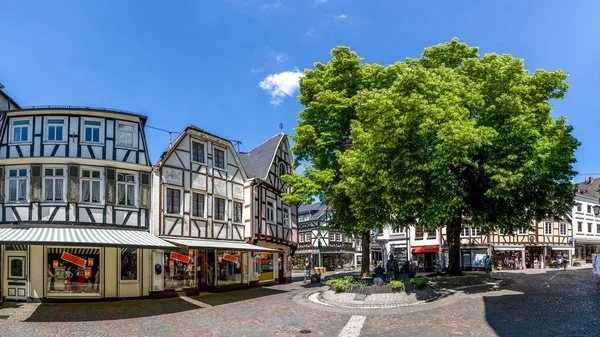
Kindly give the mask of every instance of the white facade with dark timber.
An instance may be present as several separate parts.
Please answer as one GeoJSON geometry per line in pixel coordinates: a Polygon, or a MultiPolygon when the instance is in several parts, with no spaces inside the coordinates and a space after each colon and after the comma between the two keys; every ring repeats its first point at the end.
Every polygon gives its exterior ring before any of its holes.
{"type": "Polygon", "coordinates": [[[8,299],[22,300],[48,298],[97,297],[135,297],[147,295],[151,286],[150,248],[172,246],[161,240],[151,240],[149,236],[150,213],[151,171],[144,132],[146,117],[131,113],[114,110],[60,106],[56,107],[37,107],[5,111],[0,122],[0,218],[2,253],[2,296],[8,299]],[[124,243],[104,230],[124,230],[122,234],[137,239],[124,243]],[[60,241],[55,238],[61,228],[80,228],[76,231],[65,231],[60,241]]]}
{"type": "MultiPolygon", "coordinates": [[[[274,262],[272,279],[280,283],[291,282],[292,270],[292,263],[291,258],[298,246],[297,206],[285,203],[281,197],[283,193],[290,191],[281,177],[288,174],[293,174],[292,166],[293,158],[288,137],[283,133],[279,133],[247,153],[239,153],[249,180],[245,186],[245,197],[250,203],[246,219],[246,239],[259,246],[279,250],[279,256],[274,262]]],[[[264,276],[259,280],[268,281],[264,276]]]]}

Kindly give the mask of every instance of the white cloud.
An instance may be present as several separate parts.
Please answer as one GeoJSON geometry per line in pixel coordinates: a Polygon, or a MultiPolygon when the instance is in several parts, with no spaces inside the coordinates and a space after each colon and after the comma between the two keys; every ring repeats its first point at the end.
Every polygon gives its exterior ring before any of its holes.
{"type": "Polygon", "coordinates": [[[318,4],[322,4],[327,2],[329,0],[316,0],[317,5],[318,4]]]}
{"type": "Polygon", "coordinates": [[[274,2],[270,3],[265,3],[260,7],[263,9],[271,10],[278,9],[283,7],[283,5],[280,0],[275,0],[274,2]]]}
{"type": "Polygon", "coordinates": [[[332,18],[337,19],[346,19],[347,17],[347,15],[346,15],[342,13],[343,14],[335,15],[331,15],[332,18]]]}
{"type": "Polygon", "coordinates": [[[276,105],[280,105],[285,98],[293,95],[299,89],[299,79],[305,74],[297,69],[293,71],[285,71],[280,73],[268,75],[264,80],[259,83],[260,88],[270,93],[271,97],[271,104],[276,105]]]}
{"type": "Polygon", "coordinates": [[[282,53],[277,53],[274,57],[277,63],[281,63],[287,60],[288,56],[282,53]]]}

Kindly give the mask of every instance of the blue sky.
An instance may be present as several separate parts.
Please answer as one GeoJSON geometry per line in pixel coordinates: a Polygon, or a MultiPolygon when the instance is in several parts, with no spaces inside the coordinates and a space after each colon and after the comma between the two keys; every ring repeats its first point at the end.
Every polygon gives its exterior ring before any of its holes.
{"type": "MultiPolygon", "coordinates": [[[[597,113],[600,103],[596,97],[600,87],[600,22],[600,1],[437,1],[253,0],[151,1],[131,0],[127,1],[9,1],[0,3],[2,18],[2,44],[0,56],[0,82],[6,86],[5,91],[23,106],[51,104],[97,106],[134,111],[149,116],[149,125],[179,132],[191,123],[223,137],[242,140],[241,151],[249,150],[278,132],[281,121],[286,132],[291,132],[301,107],[296,101],[297,75],[317,61],[327,62],[331,49],[339,45],[350,46],[369,63],[389,63],[420,55],[423,49],[456,37],[472,46],[479,46],[481,53],[508,53],[524,59],[528,69],[563,69],[570,74],[571,87],[566,99],[555,104],[554,116],[566,115],[582,145],[577,153],[577,169],[581,174],[600,173],[600,158],[597,154],[597,113]]],[[[148,128],[147,132],[152,161],[156,160],[168,144],[168,135],[148,128]]]]}

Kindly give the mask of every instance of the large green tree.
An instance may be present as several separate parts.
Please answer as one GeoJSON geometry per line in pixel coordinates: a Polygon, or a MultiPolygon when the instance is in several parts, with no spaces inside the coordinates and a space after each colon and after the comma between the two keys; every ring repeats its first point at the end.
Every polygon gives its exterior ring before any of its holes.
{"type": "MultiPolygon", "coordinates": [[[[374,81],[386,84],[362,86],[350,85],[355,91],[329,91],[325,85],[308,85],[309,79],[305,80],[300,102],[307,102],[310,109],[322,111],[327,117],[310,124],[317,128],[341,124],[332,117],[340,117],[351,126],[344,125],[344,139],[335,150],[321,152],[335,157],[335,180],[331,180],[331,193],[348,199],[347,206],[358,224],[367,224],[376,228],[389,223],[396,227],[403,227],[417,223],[428,229],[446,225],[449,248],[449,273],[459,274],[460,227],[467,221],[487,232],[494,230],[510,233],[519,228],[529,228],[534,220],[565,215],[573,205],[574,188],[571,182],[576,173],[573,169],[574,152],[580,143],[571,135],[572,127],[567,125],[565,118],[552,118],[550,101],[563,98],[568,87],[567,74],[560,70],[549,72],[541,69],[531,73],[525,69],[523,60],[507,55],[487,54],[480,58],[476,49],[454,39],[450,42],[425,49],[421,57],[377,70],[381,74],[393,74],[393,76],[374,76],[374,81]],[[327,96],[326,100],[302,101],[310,91],[311,97],[327,96]],[[352,105],[340,103],[351,98],[352,105]]],[[[304,124],[305,116],[302,112],[298,129],[299,142],[295,149],[305,159],[306,140],[314,141],[314,148],[328,147],[331,142],[315,136],[316,132],[304,124]]],[[[345,78],[328,78],[323,71],[323,84],[331,80],[341,86],[348,85],[345,78]]],[[[363,82],[360,76],[350,75],[350,83],[363,82]]],[[[329,163],[334,163],[325,155],[317,159],[329,163]]]]}

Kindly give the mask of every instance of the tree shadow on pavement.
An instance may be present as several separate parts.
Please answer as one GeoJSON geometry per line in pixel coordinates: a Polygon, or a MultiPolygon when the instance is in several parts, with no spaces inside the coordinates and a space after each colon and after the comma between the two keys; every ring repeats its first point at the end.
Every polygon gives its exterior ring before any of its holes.
{"type": "Polygon", "coordinates": [[[147,317],[177,313],[200,309],[200,307],[187,302],[179,298],[171,298],[169,299],[152,299],[100,302],[57,303],[44,303],[40,304],[25,322],[69,322],[100,321],[147,317]]]}
{"type": "Polygon", "coordinates": [[[265,297],[279,294],[288,292],[288,291],[263,287],[252,288],[243,290],[203,295],[192,297],[199,301],[214,306],[223,305],[231,303],[265,297]]]}

